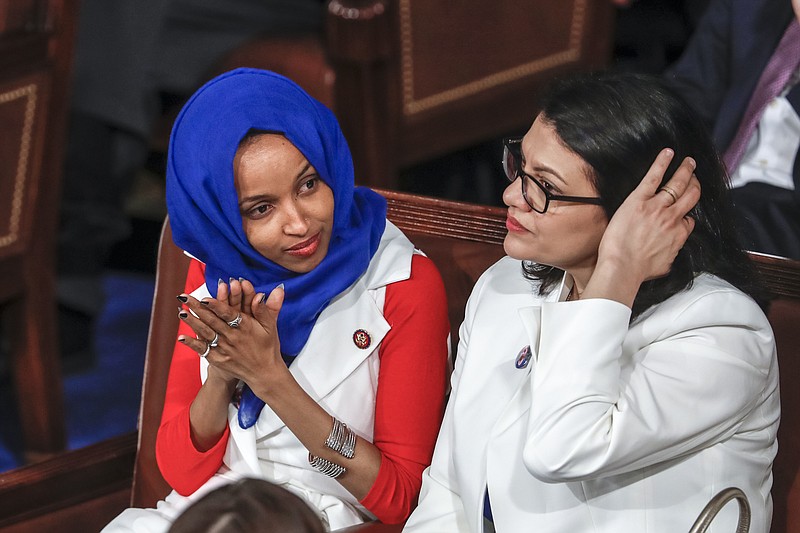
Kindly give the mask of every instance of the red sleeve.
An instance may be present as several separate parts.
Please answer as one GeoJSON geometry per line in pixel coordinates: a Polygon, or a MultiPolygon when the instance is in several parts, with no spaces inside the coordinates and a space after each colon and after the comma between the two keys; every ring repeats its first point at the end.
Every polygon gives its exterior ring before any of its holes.
{"type": "MultiPolygon", "coordinates": [[[[227,426],[217,445],[205,452],[201,452],[196,449],[192,441],[190,428],[189,409],[201,386],[198,354],[186,346],[176,341],[170,368],[162,417],[156,440],[156,457],[159,468],[166,481],[180,494],[185,495],[193,493],[215,473],[221,466],[229,434],[227,426]]],[[[193,259],[188,270],[185,291],[188,294],[204,284],[204,265],[193,259]]],[[[178,333],[190,336],[194,335],[193,331],[181,320],[178,333]]]]}
{"type": "Polygon", "coordinates": [[[446,295],[441,277],[433,262],[425,256],[415,255],[412,260],[412,276],[407,280],[388,285],[385,292],[384,315],[391,328],[380,345],[380,365],[375,414],[374,443],[382,453],[381,465],[376,481],[361,503],[383,523],[401,523],[406,520],[417,503],[423,470],[430,464],[434,446],[443,415],[448,369],[448,341],[449,327],[446,295]]]}

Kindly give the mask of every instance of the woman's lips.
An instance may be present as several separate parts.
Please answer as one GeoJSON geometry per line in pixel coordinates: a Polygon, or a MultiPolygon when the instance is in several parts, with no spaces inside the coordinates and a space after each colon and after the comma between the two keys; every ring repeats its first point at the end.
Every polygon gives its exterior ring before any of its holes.
{"type": "Polygon", "coordinates": [[[527,230],[515,219],[511,215],[507,215],[506,223],[506,227],[509,231],[514,232],[526,232],[527,230]]]}
{"type": "Polygon", "coordinates": [[[286,249],[286,253],[294,256],[303,257],[308,257],[314,254],[317,250],[320,243],[320,233],[317,233],[316,235],[291,247],[286,249]]]}

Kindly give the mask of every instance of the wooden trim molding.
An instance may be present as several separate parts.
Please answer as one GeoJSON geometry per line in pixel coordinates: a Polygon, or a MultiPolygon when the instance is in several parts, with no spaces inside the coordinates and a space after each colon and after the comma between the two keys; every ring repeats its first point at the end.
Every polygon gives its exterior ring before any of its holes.
{"type": "Polygon", "coordinates": [[[436,236],[456,238],[491,244],[502,244],[507,232],[505,225],[506,210],[502,208],[458,202],[385,190],[374,189],[387,199],[387,215],[401,230],[436,236]]]}
{"type": "MultiPolygon", "coordinates": [[[[504,208],[472,204],[390,191],[375,189],[387,199],[389,216],[401,230],[437,236],[453,237],[491,244],[502,244],[507,232],[505,225],[506,212],[504,208]]],[[[754,252],[748,252],[764,282],[765,286],[773,296],[800,299],[800,261],[754,252]]]]}
{"type": "Polygon", "coordinates": [[[572,18],[569,33],[568,46],[562,50],[527,63],[503,70],[459,86],[420,99],[416,98],[414,90],[414,71],[411,5],[411,0],[399,0],[400,28],[400,42],[403,107],[404,115],[411,116],[476,94],[556,67],[577,62],[581,56],[581,44],[586,26],[587,0],[574,0],[572,18]]]}
{"type": "Polygon", "coordinates": [[[26,99],[23,126],[20,133],[19,156],[17,160],[11,208],[9,214],[8,233],[0,236],[0,248],[9,246],[19,239],[24,196],[26,191],[26,184],[29,173],[29,164],[33,135],[33,128],[36,115],[38,88],[34,82],[0,94],[0,105],[6,104],[22,99],[26,99]]]}
{"type": "Polygon", "coordinates": [[[766,287],[774,297],[785,298],[800,299],[800,261],[754,252],[747,253],[755,263],[766,287]]]}

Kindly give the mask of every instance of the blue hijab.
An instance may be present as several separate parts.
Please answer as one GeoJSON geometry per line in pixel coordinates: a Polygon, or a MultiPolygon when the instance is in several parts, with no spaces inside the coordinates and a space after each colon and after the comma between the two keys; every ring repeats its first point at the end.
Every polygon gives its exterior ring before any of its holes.
{"type": "MultiPolygon", "coordinates": [[[[243,278],[252,282],[258,292],[269,293],[282,282],[285,286],[285,300],[278,319],[278,330],[282,354],[294,356],[301,351],[319,315],[331,300],[354,283],[366,270],[385,229],[386,201],[368,188],[354,188],[354,171],[350,152],[334,114],[289,79],[271,72],[248,68],[240,68],[221,75],[208,82],[193,95],[177,117],[171,134],[168,158],[166,197],[174,243],[206,264],[205,277],[208,290],[216,297],[218,279],[243,278]],[[251,246],[244,233],[233,172],[233,159],[241,141],[251,129],[283,134],[306,158],[334,193],[334,222],[327,255],[315,269],[303,274],[293,272],[267,259],[251,246]]],[[[240,404],[239,421],[243,428],[254,424],[263,405],[246,386],[240,404]]]]}

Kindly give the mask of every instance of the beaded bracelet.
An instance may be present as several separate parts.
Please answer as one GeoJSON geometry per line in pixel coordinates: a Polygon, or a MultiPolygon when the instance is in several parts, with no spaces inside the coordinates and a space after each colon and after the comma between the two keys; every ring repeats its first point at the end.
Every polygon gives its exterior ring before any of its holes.
{"type": "Polygon", "coordinates": [[[308,456],[308,460],[311,466],[313,467],[323,474],[332,478],[335,479],[346,472],[346,468],[340,465],[336,464],[318,456],[315,456],[309,452],[308,456]]]}
{"type": "Polygon", "coordinates": [[[354,456],[356,441],[356,434],[342,422],[332,416],[333,425],[329,435],[325,442],[325,446],[346,458],[350,459],[354,456]]]}

